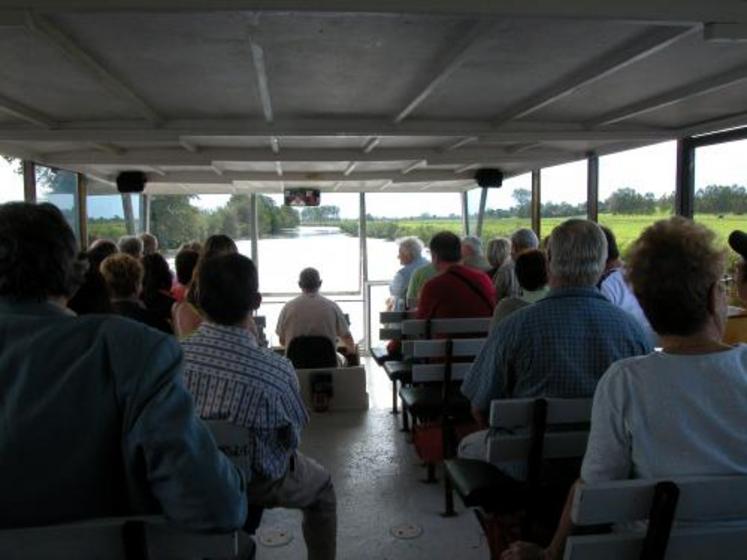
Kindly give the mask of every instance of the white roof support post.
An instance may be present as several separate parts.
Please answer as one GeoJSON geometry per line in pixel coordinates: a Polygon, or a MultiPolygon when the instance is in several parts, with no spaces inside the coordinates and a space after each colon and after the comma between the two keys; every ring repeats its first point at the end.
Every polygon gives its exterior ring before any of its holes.
{"type": "Polygon", "coordinates": [[[462,218],[462,232],[464,236],[470,235],[469,220],[469,214],[468,195],[467,191],[461,192],[462,218]]]}
{"type": "Polygon", "coordinates": [[[488,187],[482,187],[477,218],[477,221],[475,231],[475,235],[478,237],[482,237],[482,233],[488,192],[488,187]]]}

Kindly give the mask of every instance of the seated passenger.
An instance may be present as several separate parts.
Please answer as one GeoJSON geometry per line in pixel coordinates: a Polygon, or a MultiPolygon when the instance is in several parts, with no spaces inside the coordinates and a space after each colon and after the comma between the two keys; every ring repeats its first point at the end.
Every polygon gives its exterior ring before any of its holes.
{"type": "Polygon", "coordinates": [[[85,263],[75,259],[77,240],[59,209],[47,204],[10,203],[0,206],[0,429],[0,491],[3,506],[0,510],[0,528],[28,527],[95,518],[162,513],[174,523],[199,531],[232,531],[242,526],[247,510],[244,481],[236,468],[218,451],[210,434],[195,414],[192,398],[182,382],[182,351],[171,337],[113,315],[74,316],[65,307],[66,301],[84,275],[85,263]]]}
{"type": "Polygon", "coordinates": [[[302,289],[302,294],[285,304],[279,316],[276,331],[279,338],[279,343],[287,349],[294,338],[304,336],[316,336],[328,338],[336,349],[336,341],[338,337],[344,346],[347,353],[353,355],[356,350],[355,343],[351,334],[346,320],[342,311],[336,303],[322,296],[319,292],[322,282],[318,271],[313,268],[306,268],[300,272],[298,285],[302,289]]]}
{"type": "Polygon", "coordinates": [[[496,307],[491,325],[491,330],[499,322],[520,308],[525,307],[545,297],[548,293],[547,282],[547,262],[545,254],[539,250],[530,250],[519,254],[515,264],[515,272],[521,291],[521,295],[505,298],[499,302],[496,307]]]}
{"type": "MultiPolygon", "coordinates": [[[[633,246],[628,263],[628,276],[634,292],[661,341],[663,351],[619,361],[611,365],[600,381],[594,395],[590,436],[581,471],[581,483],[594,483],[631,478],[664,479],[671,477],[747,475],[747,469],[747,367],[747,346],[741,344],[735,347],[722,343],[727,305],[725,289],[720,281],[724,270],[724,255],[713,232],[692,221],[677,217],[658,222],[646,229],[633,246]]],[[[515,543],[503,558],[561,558],[566,538],[571,529],[570,508],[573,498],[572,490],[555,537],[547,551],[526,543],[515,543]]]]}
{"type": "Polygon", "coordinates": [[[484,255],[483,250],[482,242],[479,237],[473,236],[467,236],[462,239],[461,246],[461,264],[466,267],[486,272],[490,271],[492,267],[484,255]]]}
{"type": "Polygon", "coordinates": [[[503,267],[499,269],[494,277],[494,283],[498,300],[508,297],[514,296],[519,294],[520,288],[514,272],[514,264],[519,255],[523,252],[528,250],[537,249],[539,245],[539,240],[533,230],[527,228],[523,228],[516,231],[511,237],[511,260],[503,267]]]}
{"type": "Polygon", "coordinates": [[[236,254],[228,254],[205,260],[199,270],[199,304],[206,317],[197,331],[183,342],[186,366],[185,379],[187,387],[192,391],[199,414],[204,418],[225,420],[249,430],[249,446],[252,463],[248,493],[251,503],[268,508],[278,507],[302,509],[304,513],[303,529],[310,560],[332,560],[336,555],[336,498],[330,475],[321,465],[298,451],[302,430],[309,419],[301,397],[295,372],[288,360],[267,349],[260,348],[255,337],[246,327],[251,313],[261,302],[256,268],[249,258],[236,254]]]}
{"type": "Polygon", "coordinates": [[[509,239],[502,237],[499,237],[489,240],[486,251],[486,257],[491,267],[487,272],[491,279],[495,279],[496,273],[504,266],[510,265],[511,243],[509,239]]]}
{"type": "Polygon", "coordinates": [[[417,269],[412,273],[408,286],[406,298],[407,309],[416,309],[418,306],[423,286],[432,278],[437,275],[438,272],[432,262],[417,269]]]}
{"type": "Polygon", "coordinates": [[[203,319],[197,303],[199,289],[197,280],[201,263],[210,258],[221,255],[238,253],[238,249],[234,241],[228,236],[221,234],[211,236],[206,240],[192,274],[192,279],[184,300],[175,304],[172,310],[172,321],[174,332],[179,338],[183,338],[196,331],[203,319]]]}
{"type": "MultiPolygon", "coordinates": [[[[648,337],[633,317],[612,304],[595,287],[603,271],[607,253],[605,237],[599,226],[587,220],[571,219],[556,227],[551,236],[549,246],[549,285],[551,289],[547,296],[532,305],[516,311],[495,326],[463,382],[462,391],[472,403],[473,415],[480,425],[485,426],[491,399],[538,397],[591,397],[599,379],[609,365],[620,359],[649,352],[653,349],[648,337]]],[[[485,459],[485,431],[466,436],[460,444],[459,454],[464,458],[485,459]]]]}
{"type": "Polygon", "coordinates": [[[387,308],[390,310],[400,311],[405,310],[408,286],[412,275],[415,270],[430,263],[422,255],[422,243],[415,237],[407,237],[399,240],[399,247],[398,258],[403,267],[397,272],[390,284],[389,287],[391,297],[387,300],[387,308]]]}
{"type": "Polygon", "coordinates": [[[188,288],[192,280],[194,270],[199,258],[199,253],[190,249],[182,249],[177,254],[175,258],[176,277],[176,281],[173,285],[171,291],[171,295],[178,303],[185,299],[188,288]]]}
{"type": "Polygon", "coordinates": [[[426,283],[423,288],[416,315],[418,319],[474,317],[492,317],[496,301],[494,288],[487,274],[461,265],[461,242],[458,236],[448,231],[437,233],[430,241],[430,248],[433,264],[439,274],[426,283]]]}
{"type": "Polygon", "coordinates": [[[112,309],[108,289],[99,269],[101,262],[107,257],[118,252],[116,244],[112,241],[104,239],[100,239],[93,242],[88,250],[83,254],[89,265],[83,283],[73,296],[69,299],[67,307],[79,315],[95,313],[112,313],[112,309]]]}
{"type": "Polygon", "coordinates": [[[118,248],[120,252],[127,254],[139,260],[143,255],[143,243],[140,238],[133,236],[122,236],[118,242],[118,248]]]}
{"type": "Polygon", "coordinates": [[[601,226],[607,240],[608,248],[607,260],[604,272],[598,284],[599,289],[611,302],[632,315],[641,325],[644,330],[650,337],[653,344],[657,343],[657,337],[631,289],[626,281],[624,274],[624,265],[620,259],[620,255],[615,236],[611,230],[605,226],[601,226]]]}
{"type": "Polygon", "coordinates": [[[145,232],[140,235],[139,238],[141,240],[143,248],[143,255],[146,256],[158,253],[159,244],[157,238],[152,233],[145,232]]]}
{"type": "Polygon", "coordinates": [[[125,253],[119,253],[106,258],[101,264],[100,269],[109,291],[113,312],[169,334],[173,333],[172,329],[168,322],[153,312],[147,309],[140,299],[143,277],[143,267],[137,259],[125,253]]]}
{"type": "Polygon", "coordinates": [[[170,294],[173,278],[167,262],[163,256],[158,253],[152,253],[144,256],[142,262],[144,273],[141,298],[147,309],[164,321],[170,324],[172,317],[171,313],[175,300],[170,294]]]}

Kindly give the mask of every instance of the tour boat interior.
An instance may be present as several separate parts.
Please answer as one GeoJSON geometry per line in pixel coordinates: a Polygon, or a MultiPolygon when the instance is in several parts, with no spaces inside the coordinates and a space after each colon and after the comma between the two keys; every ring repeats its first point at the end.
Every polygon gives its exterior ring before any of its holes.
{"type": "MultiPolygon", "coordinates": [[[[372,278],[366,258],[366,195],[372,193],[461,193],[463,221],[471,211],[479,215],[475,234],[480,234],[486,189],[477,208],[467,209],[467,192],[478,188],[474,174],[481,170],[499,170],[505,178],[533,172],[532,218],[539,224],[540,169],[581,159],[588,162],[589,217],[594,220],[598,198],[598,161],[601,156],[669,140],[678,140],[677,213],[692,216],[694,147],[744,137],[747,124],[747,2],[736,0],[481,1],[389,0],[108,0],[10,0],[0,10],[0,153],[26,162],[77,173],[81,239],[86,239],[85,197],[117,194],[117,179],[121,172],[136,171],[146,174],[140,205],[146,230],[151,197],[165,195],[251,194],[256,227],[256,194],[280,194],[294,186],[360,195],[359,301],[365,321],[364,354],[377,340],[379,310],[371,306],[371,289],[386,284],[372,278]]],[[[371,357],[363,356],[368,409],[314,413],[303,437],[302,450],[324,464],[332,473],[338,496],[339,558],[488,558],[488,546],[477,518],[457,501],[457,516],[443,517],[443,487],[421,482],[428,475],[392,410],[392,383],[371,357]]],[[[257,559],[302,558],[304,549],[300,513],[283,509],[267,511],[257,535],[257,559]]],[[[250,251],[261,269],[255,226],[250,251]]],[[[27,200],[34,199],[34,181],[26,181],[27,200]]],[[[262,291],[287,296],[265,281],[262,291]]]]}

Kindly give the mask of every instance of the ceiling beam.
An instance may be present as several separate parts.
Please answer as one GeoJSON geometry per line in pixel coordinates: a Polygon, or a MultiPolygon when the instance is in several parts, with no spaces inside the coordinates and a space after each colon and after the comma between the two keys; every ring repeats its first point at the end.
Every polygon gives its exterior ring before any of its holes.
{"type": "Polygon", "coordinates": [[[222,175],[218,176],[211,170],[204,171],[168,172],[164,176],[156,175],[149,175],[149,182],[161,183],[198,184],[217,184],[239,182],[264,182],[275,183],[279,182],[294,183],[336,183],[376,181],[392,181],[392,184],[402,184],[447,181],[464,182],[464,178],[456,176],[450,170],[426,171],[417,171],[404,175],[397,172],[370,172],[352,173],[348,175],[338,172],[285,173],[282,179],[272,172],[246,172],[224,171],[222,175]]]}
{"type": "Polygon", "coordinates": [[[258,92],[265,120],[268,123],[272,123],[274,119],[274,115],[272,106],[268,75],[266,70],[264,50],[259,44],[251,41],[250,45],[255,72],[257,80],[257,84],[258,92]]]}
{"type": "Polygon", "coordinates": [[[0,95],[0,110],[19,119],[30,123],[41,128],[51,129],[58,125],[52,118],[38,111],[5,96],[0,95]]]}
{"type": "Polygon", "coordinates": [[[560,160],[577,155],[583,158],[583,152],[576,153],[554,149],[536,149],[519,153],[496,149],[473,149],[446,153],[430,149],[389,149],[363,154],[356,150],[344,149],[287,149],[277,154],[265,149],[211,148],[192,153],[176,149],[130,150],[120,152],[97,150],[62,152],[52,152],[41,156],[45,163],[61,167],[86,165],[99,166],[130,166],[134,167],[154,165],[167,166],[211,166],[217,164],[267,162],[353,162],[348,165],[352,172],[358,162],[390,162],[413,161],[412,169],[426,165],[455,165],[489,163],[522,163],[539,159],[560,160]]]}
{"type": "Polygon", "coordinates": [[[729,71],[697,81],[656,96],[634,103],[601,116],[586,124],[593,127],[606,126],[636,117],[646,113],[665,108],[693,97],[715,92],[743,82],[747,79],[747,65],[742,65],[729,71]]]}
{"type": "Polygon", "coordinates": [[[428,164],[428,159],[421,159],[423,160],[416,161],[401,170],[402,175],[410,173],[415,170],[428,164]]]}
{"type": "Polygon", "coordinates": [[[54,129],[47,130],[35,127],[0,126],[0,141],[27,141],[98,142],[122,143],[127,142],[169,142],[196,145],[204,138],[217,137],[233,137],[262,138],[292,136],[308,137],[319,136],[360,139],[373,136],[414,137],[451,136],[456,138],[474,137],[476,141],[488,141],[512,143],[547,141],[565,141],[650,140],[673,138],[673,130],[647,127],[619,127],[602,130],[590,130],[585,126],[566,123],[514,123],[499,130],[484,121],[447,121],[413,120],[398,125],[376,119],[290,119],[269,124],[261,120],[226,119],[222,120],[176,120],[167,122],[159,127],[144,127],[132,121],[106,123],[98,122],[62,123],[54,129]]]}
{"type": "Polygon", "coordinates": [[[602,54],[587,64],[556,81],[544,89],[522,100],[501,114],[492,121],[495,126],[500,126],[510,121],[528,116],[574,93],[579,90],[607,77],[666,48],[678,40],[695,32],[697,28],[663,27],[644,32],[627,41],[623,45],[602,54]]]}
{"type": "Polygon", "coordinates": [[[465,32],[461,34],[456,43],[451,43],[449,51],[444,59],[439,61],[437,65],[438,69],[408,104],[394,118],[394,123],[399,123],[409,116],[470,57],[494,27],[492,21],[482,20],[471,24],[465,32]]]}
{"type": "Polygon", "coordinates": [[[93,76],[103,85],[113,93],[131,103],[146,120],[156,125],[163,121],[156,111],[126,84],[114,75],[107,68],[97,61],[72,39],[64,33],[47,19],[29,12],[26,19],[27,28],[33,35],[61,51],[73,63],[89,72],[93,76]]]}
{"type": "Polygon", "coordinates": [[[379,145],[381,141],[381,137],[373,137],[368,140],[363,149],[363,152],[367,154],[371,152],[379,145]]]}
{"type": "MultiPolygon", "coordinates": [[[[213,11],[271,11],[377,13],[395,13],[485,16],[596,19],[637,22],[678,22],[721,21],[732,22],[747,21],[747,7],[744,2],[729,0],[676,0],[607,0],[603,1],[571,0],[560,2],[556,0],[503,0],[499,2],[480,0],[461,0],[457,2],[435,2],[431,0],[317,0],[313,3],[306,0],[212,0],[208,8],[213,11]]],[[[106,0],[66,0],[63,8],[67,11],[87,11],[202,12],[206,10],[204,0],[106,0]]],[[[6,0],[3,7],[10,9],[60,10],[60,0],[6,0]]]]}
{"type": "Polygon", "coordinates": [[[747,126],[747,111],[732,114],[726,117],[699,122],[683,128],[679,131],[678,137],[682,138],[690,136],[703,134],[747,126]]]}

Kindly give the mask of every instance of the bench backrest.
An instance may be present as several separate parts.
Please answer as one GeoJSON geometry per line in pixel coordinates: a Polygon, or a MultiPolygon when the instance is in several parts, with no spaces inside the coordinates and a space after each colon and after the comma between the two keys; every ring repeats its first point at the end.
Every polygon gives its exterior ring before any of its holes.
{"type": "Polygon", "coordinates": [[[626,480],[579,486],[576,491],[572,511],[572,520],[578,526],[649,521],[647,534],[639,532],[618,532],[609,534],[574,536],[569,538],[564,558],[578,560],[595,558],[636,559],[645,557],[670,559],[711,558],[721,556],[720,552],[731,551],[731,556],[742,554],[747,546],[747,476],[728,476],[724,477],[698,477],[676,478],[667,481],[647,480],[626,480]],[[668,532],[673,522],[681,525],[668,532]]]}
{"type": "Polygon", "coordinates": [[[237,533],[223,534],[212,534],[190,533],[170,525],[160,515],[122,518],[104,518],[50,526],[0,530],[0,558],[19,560],[46,560],[50,558],[74,558],[78,560],[132,560],[146,558],[180,560],[199,558],[234,558],[238,552],[237,533]]]}
{"type": "Polygon", "coordinates": [[[251,473],[251,451],[249,447],[249,442],[250,434],[249,430],[226,421],[218,420],[206,420],[205,422],[212,434],[218,447],[242,472],[251,473]]]}
{"type": "Polygon", "coordinates": [[[458,381],[464,379],[471,366],[471,363],[461,362],[452,363],[451,359],[463,360],[468,359],[472,360],[480,351],[485,341],[485,338],[468,338],[470,339],[428,340],[413,341],[412,351],[413,360],[448,360],[448,363],[415,363],[412,367],[412,379],[413,383],[438,382],[444,382],[448,367],[450,381],[458,381]]]}
{"type": "Polygon", "coordinates": [[[487,337],[490,325],[490,318],[454,318],[450,319],[415,320],[411,319],[403,321],[401,326],[402,350],[403,357],[413,358],[414,342],[420,339],[445,339],[452,335],[458,337],[468,336],[478,338],[487,337]]]}
{"type": "Polygon", "coordinates": [[[513,461],[528,461],[534,445],[539,445],[542,459],[576,458],[583,456],[588,438],[588,425],[591,413],[591,399],[569,399],[553,398],[537,399],[503,399],[491,401],[490,422],[491,433],[488,439],[488,461],[495,464],[513,461]],[[545,407],[541,437],[541,442],[536,441],[537,432],[538,406],[545,407]],[[550,426],[552,431],[546,431],[544,426],[550,426]]]}
{"type": "Polygon", "coordinates": [[[412,317],[412,312],[404,311],[386,311],[380,313],[380,323],[381,327],[379,333],[379,340],[400,340],[402,337],[401,323],[405,320],[412,317]]]}

